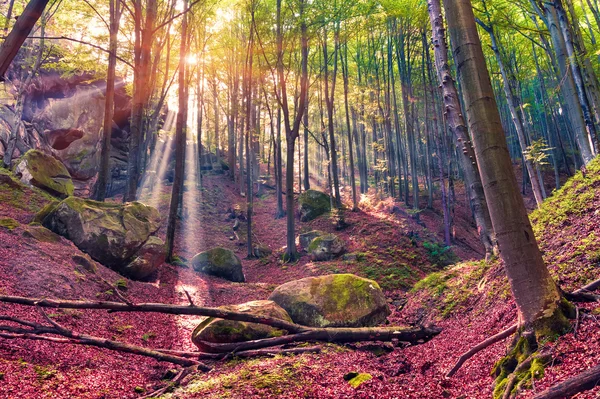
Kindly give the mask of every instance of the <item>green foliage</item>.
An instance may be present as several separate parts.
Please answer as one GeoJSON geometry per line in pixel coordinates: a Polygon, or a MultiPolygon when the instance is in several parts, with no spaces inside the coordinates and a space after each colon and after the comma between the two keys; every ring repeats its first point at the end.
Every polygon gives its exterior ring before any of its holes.
{"type": "Polygon", "coordinates": [[[550,153],[554,148],[548,146],[546,142],[543,138],[536,140],[532,140],[531,143],[523,153],[525,159],[530,161],[535,165],[542,167],[549,165],[548,159],[550,155],[550,153]]]}
{"type": "Polygon", "coordinates": [[[452,251],[451,247],[442,245],[434,242],[424,242],[422,246],[426,249],[429,260],[434,264],[443,267],[455,263],[459,260],[457,256],[452,251]]]}

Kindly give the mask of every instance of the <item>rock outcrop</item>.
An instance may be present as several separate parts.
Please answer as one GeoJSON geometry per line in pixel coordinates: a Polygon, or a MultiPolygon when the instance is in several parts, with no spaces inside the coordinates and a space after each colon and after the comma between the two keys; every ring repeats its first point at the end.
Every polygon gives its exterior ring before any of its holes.
{"type": "Polygon", "coordinates": [[[38,150],[28,150],[14,166],[14,173],[20,180],[26,184],[40,188],[59,198],[65,198],[74,194],[74,186],[70,174],[64,165],[60,161],[53,157],[38,150]]]}
{"type": "Polygon", "coordinates": [[[160,227],[160,216],[157,210],[138,202],[120,204],[100,202],[74,197],[70,197],[56,204],[53,209],[43,208],[36,220],[40,221],[43,226],[72,241],[78,248],[87,253],[95,260],[121,273],[136,278],[146,278],[149,272],[148,263],[156,266],[160,257],[158,249],[160,244],[158,239],[149,240],[151,236],[157,232],[160,227]],[[140,257],[146,262],[142,265],[136,264],[127,269],[128,264],[140,257]]]}
{"type": "MultiPolygon", "coordinates": [[[[196,327],[192,334],[192,342],[202,351],[210,351],[210,347],[204,343],[229,343],[246,341],[281,336],[288,333],[284,330],[277,329],[266,325],[260,324],[214,318],[209,317],[196,327]]],[[[255,315],[276,318],[286,321],[291,322],[291,319],[285,310],[272,301],[266,300],[257,300],[238,305],[222,306],[221,309],[255,315]]]]}
{"type": "Polygon", "coordinates": [[[334,274],[315,277],[310,277],[286,283],[276,288],[269,298],[285,309],[295,323],[315,327],[362,327],[375,326],[383,322],[390,313],[384,294],[376,282],[350,274],[334,274]]]}
{"type": "Polygon", "coordinates": [[[198,272],[226,279],[235,282],[245,282],[245,278],[243,273],[241,261],[233,251],[223,248],[215,248],[195,255],[192,259],[191,263],[194,270],[198,272]]]}

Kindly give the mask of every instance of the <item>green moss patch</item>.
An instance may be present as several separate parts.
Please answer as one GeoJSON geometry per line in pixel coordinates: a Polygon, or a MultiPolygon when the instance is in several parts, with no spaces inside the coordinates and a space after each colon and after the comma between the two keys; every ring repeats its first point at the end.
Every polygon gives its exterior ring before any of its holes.
{"type": "Polygon", "coordinates": [[[357,373],[357,375],[352,378],[348,380],[348,384],[354,388],[356,389],[357,388],[364,383],[372,379],[373,378],[371,374],[367,373],[357,373]]]}
{"type": "Polygon", "coordinates": [[[2,227],[12,231],[20,225],[17,221],[11,218],[1,218],[0,221],[0,227],[2,227]]]}

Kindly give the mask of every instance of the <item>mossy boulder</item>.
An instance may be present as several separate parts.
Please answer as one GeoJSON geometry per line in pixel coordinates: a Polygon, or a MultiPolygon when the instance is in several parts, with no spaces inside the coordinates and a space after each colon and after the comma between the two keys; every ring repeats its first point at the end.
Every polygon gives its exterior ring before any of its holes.
{"type": "Polygon", "coordinates": [[[194,256],[191,261],[193,269],[198,272],[226,279],[235,282],[245,282],[245,278],[243,273],[241,261],[237,255],[233,251],[223,248],[216,248],[200,253],[194,256]]]}
{"type": "Polygon", "coordinates": [[[326,234],[325,232],[318,230],[315,230],[300,234],[298,238],[298,241],[300,245],[304,250],[308,250],[308,248],[310,244],[314,239],[318,237],[326,234]]]}
{"type": "Polygon", "coordinates": [[[35,216],[32,222],[30,223],[35,224],[42,224],[45,219],[60,203],[57,199],[46,204],[35,216]]]}
{"type": "Polygon", "coordinates": [[[29,185],[38,187],[60,198],[64,198],[73,195],[74,187],[70,174],[65,166],[57,159],[38,150],[30,150],[24,154],[15,166],[14,171],[15,175],[20,178],[20,180],[29,185]]]}
{"type": "Polygon", "coordinates": [[[313,261],[329,261],[341,255],[345,250],[345,243],[337,236],[333,234],[326,234],[317,237],[311,241],[308,247],[308,251],[313,261]]]}
{"type": "Polygon", "coordinates": [[[301,217],[301,221],[304,222],[310,221],[325,213],[329,212],[331,209],[330,197],[325,193],[315,190],[307,190],[299,196],[298,200],[301,217]]]}
{"type": "Polygon", "coordinates": [[[380,287],[375,281],[363,278],[350,274],[334,274],[315,277],[310,277],[286,283],[276,288],[269,298],[286,310],[294,322],[303,325],[317,327],[359,327],[376,326],[383,322],[390,313],[385,297],[380,287]]]}
{"type": "Polygon", "coordinates": [[[78,248],[87,253],[95,260],[122,273],[124,268],[154,233],[158,231],[161,219],[157,210],[138,202],[119,204],[100,202],[74,197],[68,197],[50,210],[43,220],[43,226],[72,241],[78,248]]]}
{"type": "Polygon", "coordinates": [[[158,270],[159,266],[165,262],[166,256],[166,249],[164,241],[155,236],[151,236],[136,254],[135,258],[123,269],[123,274],[124,274],[136,280],[145,280],[155,272],[158,270]]]}
{"type": "MultiPolygon", "coordinates": [[[[288,333],[284,330],[276,329],[276,328],[260,324],[214,318],[210,317],[205,320],[196,327],[192,334],[192,342],[202,351],[210,351],[210,347],[204,343],[231,343],[282,336],[288,333]]],[[[221,309],[261,316],[277,318],[291,323],[291,319],[287,312],[274,302],[269,300],[258,300],[236,305],[222,306],[221,309]]]]}

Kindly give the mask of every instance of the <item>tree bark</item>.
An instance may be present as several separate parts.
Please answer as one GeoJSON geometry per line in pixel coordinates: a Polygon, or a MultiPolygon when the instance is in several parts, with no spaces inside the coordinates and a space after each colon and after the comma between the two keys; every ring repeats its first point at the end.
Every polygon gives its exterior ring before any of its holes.
{"type": "MultiPolygon", "coordinates": [[[[175,174],[172,189],[167,227],[166,241],[167,255],[167,260],[172,262],[173,258],[177,214],[183,192],[185,166],[187,123],[187,106],[188,102],[186,66],[188,27],[188,13],[183,15],[181,34],[178,86],[179,84],[179,108],[176,123],[176,135],[175,174]]],[[[187,8],[188,0],[184,0],[184,7],[187,8]]]]}
{"type": "Polygon", "coordinates": [[[30,0],[22,13],[17,20],[12,29],[0,47],[0,81],[4,81],[4,76],[10,65],[20,49],[22,45],[41,16],[49,0],[30,0]]]}
{"type": "Polygon", "coordinates": [[[527,213],[513,170],[499,113],[482,49],[470,0],[445,0],[444,5],[459,78],[462,86],[469,126],[473,136],[474,148],[494,230],[497,238],[500,252],[519,313],[520,323],[540,331],[546,322],[553,324],[553,328],[565,327],[559,321],[565,319],[559,306],[562,298],[545,265],[530,224],[527,213]]]}
{"type": "Polygon", "coordinates": [[[106,86],[102,146],[98,177],[96,184],[96,188],[95,199],[99,201],[105,201],[107,187],[110,177],[110,162],[111,140],[114,110],[115,81],[116,75],[116,64],[117,60],[116,55],[118,43],[118,34],[121,16],[122,7],[120,1],[116,0],[110,0],[110,28],[109,51],[106,86]]]}
{"type": "MultiPolygon", "coordinates": [[[[464,175],[465,183],[468,188],[470,203],[478,230],[480,240],[484,246],[487,255],[491,255],[494,250],[493,230],[485,195],[473,147],[468,132],[457,90],[448,61],[448,50],[445,38],[445,31],[440,4],[440,0],[429,0],[429,13],[433,34],[435,62],[441,87],[446,119],[454,138],[456,147],[460,149],[462,153],[459,157],[464,175]]],[[[443,151],[439,147],[439,152],[443,151]]]]}

